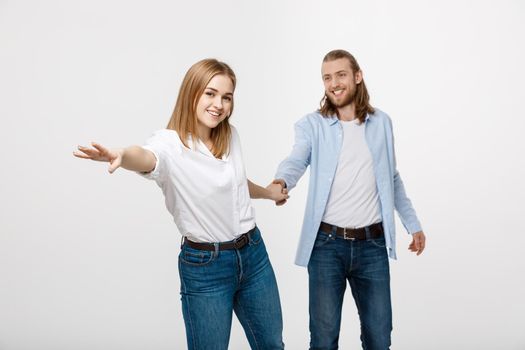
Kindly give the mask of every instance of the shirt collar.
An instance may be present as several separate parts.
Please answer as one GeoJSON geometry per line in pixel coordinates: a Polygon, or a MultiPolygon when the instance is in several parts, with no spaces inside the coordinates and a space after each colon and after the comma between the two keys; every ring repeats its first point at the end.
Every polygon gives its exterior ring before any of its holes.
{"type": "MultiPolygon", "coordinates": [[[[337,123],[339,119],[338,119],[337,115],[332,115],[327,118],[329,125],[331,125],[331,126],[337,123]]],[[[367,113],[365,120],[365,123],[369,120],[370,116],[371,115],[367,113]]]]}
{"type": "Polygon", "coordinates": [[[337,123],[338,121],[337,115],[331,115],[326,118],[330,126],[331,126],[337,123]]]}

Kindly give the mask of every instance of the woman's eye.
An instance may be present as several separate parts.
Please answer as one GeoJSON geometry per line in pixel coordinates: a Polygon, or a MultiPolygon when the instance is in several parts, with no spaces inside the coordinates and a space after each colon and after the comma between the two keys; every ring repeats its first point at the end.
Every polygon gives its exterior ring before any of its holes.
{"type": "Polygon", "coordinates": [[[232,100],[232,98],[227,96],[223,98],[225,101],[231,102],[232,100]]]}
{"type": "Polygon", "coordinates": [[[212,97],[214,96],[214,93],[209,91],[208,91],[204,93],[207,94],[205,95],[212,97]]]}

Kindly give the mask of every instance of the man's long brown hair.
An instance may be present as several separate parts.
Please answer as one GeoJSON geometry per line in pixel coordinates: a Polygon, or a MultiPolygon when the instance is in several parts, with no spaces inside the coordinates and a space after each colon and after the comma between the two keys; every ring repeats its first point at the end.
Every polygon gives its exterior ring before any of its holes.
{"type": "MultiPolygon", "coordinates": [[[[364,79],[356,86],[356,92],[353,100],[356,116],[362,124],[365,121],[367,113],[374,113],[375,111],[369,102],[369,95],[365,84],[364,79]]],[[[323,59],[323,63],[326,62],[344,58],[348,60],[353,74],[361,70],[354,56],[345,50],[333,50],[326,54],[323,59]]],[[[325,94],[320,103],[320,108],[318,111],[325,117],[329,117],[334,115],[338,115],[337,109],[325,94]]]]}
{"type": "MultiPolygon", "coordinates": [[[[176,131],[184,145],[189,148],[187,141],[191,135],[194,146],[199,139],[197,127],[198,123],[196,111],[196,106],[206,87],[212,78],[217,75],[224,75],[230,78],[233,84],[234,91],[236,84],[236,78],[234,72],[226,63],[213,59],[204,59],[194,64],[187,72],[181,85],[175,107],[169,122],[166,128],[176,131]]],[[[229,115],[211,131],[212,148],[211,151],[216,158],[220,158],[224,155],[228,153],[231,136],[231,128],[229,123],[229,119],[233,111],[233,96],[232,103],[229,115]]]]}

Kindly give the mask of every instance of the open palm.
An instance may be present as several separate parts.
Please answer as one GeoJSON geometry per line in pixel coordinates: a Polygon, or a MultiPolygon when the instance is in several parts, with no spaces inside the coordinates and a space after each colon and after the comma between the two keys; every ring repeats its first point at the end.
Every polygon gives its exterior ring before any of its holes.
{"type": "Polygon", "coordinates": [[[82,146],[78,146],[78,151],[73,152],[73,155],[79,158],[88,159],[110,163],[109,172],[112,173],[121,165],[122,159],[122,151],[117,149],[118,150],[111,150],[97,143],[91,142],[92,148],[82,146]]]}

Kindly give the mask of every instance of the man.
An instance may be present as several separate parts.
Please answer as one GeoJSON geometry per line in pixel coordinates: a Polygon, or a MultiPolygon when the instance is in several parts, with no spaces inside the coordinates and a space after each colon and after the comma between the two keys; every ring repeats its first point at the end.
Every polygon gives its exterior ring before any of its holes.
{"type": "Polygon", "coordinates": [[[389,265],[388,257],[396,259],[394,209],[398,211],[401,221],[413,238],[408,248],[419,256],[425,248],[425,237],[396,167],[391,120],[387,115],[369,104],[369,96],[358,63],[351,54],[343,50],[333,50],[324,57],[322,65],[322,77],[325,89],[325,95],[318,111],[307,115],[295,124],[295,143],[291,153],[279,166],[274,183],[278,183],[289,191],[294,188],[310,164],[310,181],[305,215],[295,264],[308,267],[309,279],[310,349],[337,349],[339,336],[343,298],[348,280],[359,314],[361,325],[361,341],[364,349],[389,349],[392,326],[389,265]]]}

